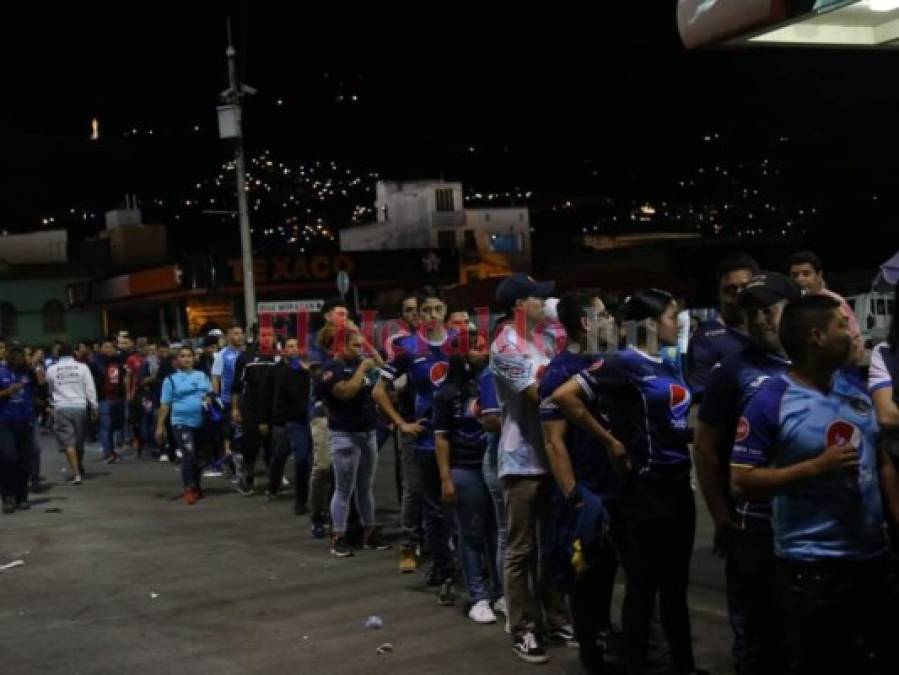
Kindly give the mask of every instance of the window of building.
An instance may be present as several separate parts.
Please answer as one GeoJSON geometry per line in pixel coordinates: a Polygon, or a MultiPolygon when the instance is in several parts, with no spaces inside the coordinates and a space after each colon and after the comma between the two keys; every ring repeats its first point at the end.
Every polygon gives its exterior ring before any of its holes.
{"type": "Polygon", "coordinates": [[[439,212],[451,212],[455,211],[454,204],[453,190],[450,188],[435,189],[435,194],[436,210],[439,212]]]}
{"type": "Polygon", "coordinates": [[[4,337],[8,338],[17,335],[17,319],[15,307],[11,304],[7,302],[0,302],[0,337],[4,337]]]}
{"type": "Polygon", "coordinates": [[[456,244],[456,234],[454,230],[438,230],[438,240],[437,242],[438,248],[455,248],[456,244]]]}
{"type": "Polygon", "coordinates": [[[488,243],[489,251],[501,253],[521,253],[523,249],[522,238],[519,234],[509,233],[511,234],[493,234],[489,235],[488,243]]]}
{"type": "Polygon", "coordinates": [[[43,316],[44,333],[64,333],[66,330],[66,308],[59,300],[51,299],[44,304],[42,312],[43,316]]]}

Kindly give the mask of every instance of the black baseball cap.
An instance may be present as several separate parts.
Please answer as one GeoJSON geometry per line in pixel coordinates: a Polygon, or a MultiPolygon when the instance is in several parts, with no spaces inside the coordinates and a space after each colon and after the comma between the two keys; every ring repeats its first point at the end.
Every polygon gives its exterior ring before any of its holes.
{"type": "Polygon", "coordinates": [[[754,276],[739,294],[738,299],[739,305],[743,308],[761,307],[765,308],[784,300],[790,301],[802,297],[802,289],[798,284],[788,277],[780,273],[765,271],[754,276]]]}
{"type": "Polygon", "coordinates": [[[551,296],[555,289],[555,281],[537,281],[525,273],[515,273],[504,279],[496,289],[496,301],[504,307],[511,307],[517,300],[530,297],[545,298],[551,296]]]}

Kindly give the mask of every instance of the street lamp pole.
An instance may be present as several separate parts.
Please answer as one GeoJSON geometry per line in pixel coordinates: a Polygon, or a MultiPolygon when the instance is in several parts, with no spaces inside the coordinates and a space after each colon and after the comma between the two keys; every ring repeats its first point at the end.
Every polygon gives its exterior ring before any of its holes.
{"type": "Polygon", "coordinates": [[[236,62],[236,52],[231,39],[230,19],[227,24],[228,40],[226,55],[228,62],[229,88],[220,95],[223,104],[218,107],[220,138],[234,138],[236,183],[240,232],[245,314],[246,325],[248,330],[257,322],[256,302],[251,237],[246,186],[245,160],[242,129],[242,100],[245,95],[256,94],[256,89],[238,81],[236,62]]]}

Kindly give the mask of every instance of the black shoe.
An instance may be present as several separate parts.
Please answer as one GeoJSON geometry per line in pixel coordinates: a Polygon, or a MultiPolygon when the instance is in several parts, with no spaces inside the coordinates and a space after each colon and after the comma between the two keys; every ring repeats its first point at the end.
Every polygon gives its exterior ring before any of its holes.
{"type": "Polygon", "coordinates": [[[266,491],[266,500],[269,502],[274,502],[278,500],[278,494],[270,489],[266,491]]]}
{"type": "Polygon", "coordinates": [[[34,494],[38,494],[42,491],[41,484],[38,482],[32,482],[30,492],[34,494]]]}
{"type": "Polygon", "coordinates": [[[325,524],[321,522],[313,522],[311,526],[311,532],[314,538],[319,539],[324,539],[327,535],[327,530],[325,524]]]}
{"type": "Polygon", "coordinates": [[[563,644],[568,647],[577,649],[579,645],[577,641],[572,626],[566,625],[550,629],[547,634],[547,641],[558,644],[563,644]]]}
{"type": "Polygon", "coordinates": [[[306,504],[302,504],[294,503],[294,511],[295,515],[300,516],[307,515],[309,512],[308,506],[306,504]]]}
{"type": "Polygon", "coordinates": [[[2,510],[4,514],[11,514],[15,512],[16,508],[16,502],[14,498],[3,499],[3,505],[2,510]]]}
{"type": "Polygon", "coordinates": [[[366,540],[364,544],[365,549],[384,551],[392,549],[392,545],[383,538],[379,528],[375,528],[366,540]]]}
{"type": "Polygon", "coordinates": [[[453,586],[453,580],[450,577],[442,582],[438,597],[438,604],[442,606],[451,606],[455,604],[456,598],[455,592],[453,586]]]}
{"type": "Polygon", "coordinates": [[[30,510],[31,506],[31,504],[26,500],[22,500],[24,501],[18,501],[16,504],[16,509],[19,510],[30,510]]]}
{"type": "Polygon", "coordinates": [[[347,543],[344,536],[334,538],[332,542],[331,549],[331,554],[336,557],[340,558],[351,557],[355,554],[347,543]]]}
{"type": "Polygon", "coordinates": [[[529,631],[525,631],[514,638],[513,643],[513,651],[519,659],[528,663],[535,664],[540,664],[547,663],[549,658],[544,647],[539,639],[535,634],[529,631]]]}
{"type": "Polygon", "coordinates": [[[237,490],[241,495],[246,497],[253,496],[254,492],[253,484],[245,479],[243,479],[239,482],[237,490]]]}

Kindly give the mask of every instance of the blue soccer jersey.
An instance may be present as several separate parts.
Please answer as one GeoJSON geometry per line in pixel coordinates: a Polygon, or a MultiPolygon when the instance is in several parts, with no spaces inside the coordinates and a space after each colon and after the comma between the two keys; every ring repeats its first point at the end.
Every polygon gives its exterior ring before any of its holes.
{"type": "Polygon", "coordinates": [[[436,343],[425,340],[421,335],[415,334],[398,339],[393,343],[395,352],[393,357],[380,373],[385,379],[392,382],[405,374],[415,394],[415,419],[420,420],[426,431],[418,436],[415,443],[416,449],[434,452],[435,445],[432,422],[434,393],[445,380],[449,370],[450,338],[449,334],[442,342],[436,343]]]}
{"type": "Polygon", "coordinates": [[[23,385],[21,389],[7,397],[0,398],[0,421],[31,421],[34,417],[34,400],[36,384],[34,375],[29,371],[25,370],[17,371],[0,361],[0,390],[8,389],[15,384],[23,385]]]}
{"type": "MultiPolygon", "coordinates": [[[[753,344],[743,351],[729,356],[714,368],[709,378],[699,413],[699,420],[719,430],[724,438],[729,440],[727,455],[721,458],[723,466],[729,467],[733,448],[732,440],[736,434],[741,412],[768,379],[787,373],[789,362],[784,357],[764,351],[753,344]]],[[[735,505],[736,512],[741,516],[769,519],[771,512],[770,500],[740,500],[735,505]]]]}
{"type": "Polygon", "coordinates": [[[747,404],[738,425],[731,467],[786,467],[820,456],[827,446],[849,443],[858,448],[860,463],[857,477],[840,472],[815,477],[791,486],[772,499],[775,552],[779,557],[802,561],[816,561],[826,559],[866,559],[885,552],[884,520],[879,489],[876,441],[878,430],[871,400],[867,394],[842,373],[836,373],[830,392],[825,394],[800,384],[787,375],[771,378],[747,404]]]}
{"type": "MultiPolygon", "coordinates": [[[[573,424],[568,424],[565,443],[572,465],[576,481],[604,499],[613,497],[617,489],[617,480],[610,462],[607,449],[591,434],[573,424]]],[[[564,415],[551,400],[552,394],[572,377],[589,367],[598,358],[590,354],[576,353],[565,350],[551,360],[544,373],[538,389],[541,421],[565,420],[564,415]]],[[[604,419],[596,405],[590,404],[590,411],[604,426],[608,426],[608,420],[604,419]]]]}
{"type": "Polygon", "coordinates": [[[596,401],[603,415],[608,418],[611,432],[628,450],[634,470],[639,474],[654,478],[678,478],[687,476],[692,468],[688,444],[690,439],[687,419],[691,401],[691,394],[674,365],[660,358],[651,356],[631,347],[621,352],[602,357],[575,377],[590,401],[596,401]]]}
{"type": "Polygon", "coordinates": [[[234,376],[237,361],[241,353],[239,350],[229,345],[220,351],[215,357],[212,368],[212,375],[220,377],[221,380],[219,397],[223,404],[227,405],[231,401],[234,376]]]}
{"type": "Polygon", "coordinates": [[[687,355],[687,379],[693,393],[698,397],[704,393],[711,372],[715,365],[731,354],[737,353],[748,347],[752,342],[749,336],[726,326],[718,320],[701,323],[690,340],[687,355]]]}

